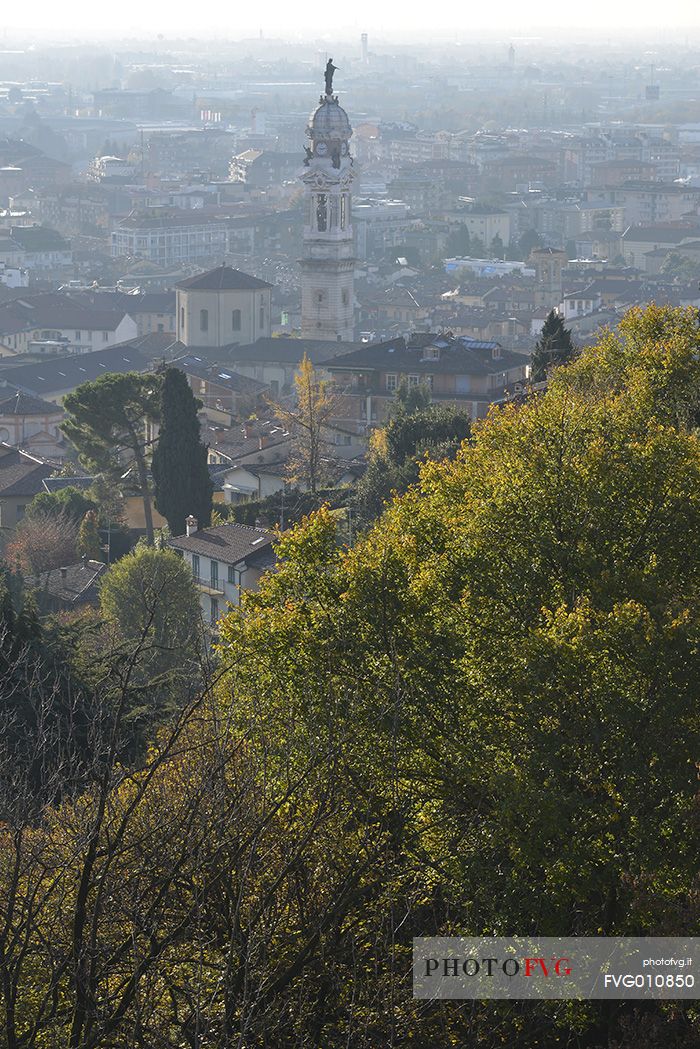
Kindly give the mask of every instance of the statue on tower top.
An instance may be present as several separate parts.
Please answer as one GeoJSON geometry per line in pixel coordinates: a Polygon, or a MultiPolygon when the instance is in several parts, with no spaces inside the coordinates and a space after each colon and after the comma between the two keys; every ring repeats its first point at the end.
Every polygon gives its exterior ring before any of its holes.
{"type": "Polygon", "coordinates": [[[333,86],[332,84],[334,73],[339,68],[334,66],[332,58],[330,58],[326,64],[325,73],[325,91],[327,96],[331,96],[333,91],[333,86]]]}

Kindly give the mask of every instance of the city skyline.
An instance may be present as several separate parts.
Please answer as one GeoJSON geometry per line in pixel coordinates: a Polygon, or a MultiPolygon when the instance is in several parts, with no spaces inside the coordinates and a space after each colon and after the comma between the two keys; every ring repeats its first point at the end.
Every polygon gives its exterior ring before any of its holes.
{"type": "Polygon", "coordinates": [[[366,0],[354,4],[352,10],[327,8],[321,21],[312,5],[293,9],[275,0],[262,11],[236,11],[235,20],[223,4],[214,6],[216,16],[203,27],[201,18],[188,8],[174,9],[163,0],[158,0],[145,8],[134,0],[127,0],[115,10],[92,4],[89,0],[74,0],[69,26],[60,8],[42,0],[28,7],[6,10],[0,20],[0,35],[58,39],[136,38],[152,35],[168,40],[179,35],[202,39],[283,38],[309,42],[326,39],[347,40],[364,31],[384,41],[394,40],[421,43],[462,38],[464,43],[476,42],[479,34],[496,38],[524,34],[546,43],[548,35],[564,29],[589,38],[630,40],[654,30],[664,39],[700,33],[700,8],[691,0],[673,0],[664,6],[662,18],[657,7],[641,7],[625,2],[612,5],[596,0],[587,5],[585,20],[577,7],[570,12],[553,0],[536,0],[525,9],[513,0],[507,0],[495,11],[487,6],[467,9],[453,0],[427,18],[423,9],[406,7],[392,0],[380,9],[366,0]]]}

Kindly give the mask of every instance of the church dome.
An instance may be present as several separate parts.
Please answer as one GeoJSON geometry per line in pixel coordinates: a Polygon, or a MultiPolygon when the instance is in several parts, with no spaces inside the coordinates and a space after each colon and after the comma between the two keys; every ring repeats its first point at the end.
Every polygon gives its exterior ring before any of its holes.
{"type": "Polygon", "coordinates": [[[326,98],[310,116],[308,134],[314,140],[322,139],[349,140],[352,134],[352,129],[346,112],[335,99],[326,98]]]}

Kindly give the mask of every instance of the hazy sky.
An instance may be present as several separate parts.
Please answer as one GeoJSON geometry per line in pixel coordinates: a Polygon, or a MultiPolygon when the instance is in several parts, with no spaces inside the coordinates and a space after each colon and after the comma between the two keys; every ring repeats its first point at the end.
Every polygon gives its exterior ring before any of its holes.
{"type": "Polygon", "coordinates": [[[617,37],[622,29],[632,33],[658,27],[663,36],[682,34],[687,28],[694,39],[700,27],[700,0],[667,0],[663,4],[625,0],[586,0],[586,4],[564,3],[559,0],[503,0],[499,3],[466,3],[462,0],[444,0],[438,5],[392,0],[354,0],[353,4],[338,3],[336,10],[328,1],[270,0],[257,4],[217,0],[199,5],[158,0],[72,0],[66,5],[54,0],[31,0],[25,3],[4,3],[0,12],[0,30],[4,29],[6,42],[16,36],[18,31],[82,38],[93,34],[127,36],[162,33],[165,38],[178,34],[237,39],[263,31],[266,37],[292,36],[313,38],[349,36],[362,30],[393,40],[412,32],[425,36],[471,37],[477,29],[505,35],[545,27],[580,28],[603,38],[609,32],[617,37]]]}

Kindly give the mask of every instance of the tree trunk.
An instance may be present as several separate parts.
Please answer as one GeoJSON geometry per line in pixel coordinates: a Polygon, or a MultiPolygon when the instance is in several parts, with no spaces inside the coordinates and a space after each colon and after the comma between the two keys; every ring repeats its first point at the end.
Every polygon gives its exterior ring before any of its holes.
{"type": "Polygon", "coordinates": [[[149,487],[148,476],[145,459],[141,446],[136,442],[134,448],[135,458],[144,508],[144,512],[147,540],[148,545],[154,546],[154,532],[150,489],[149,487]]]}

